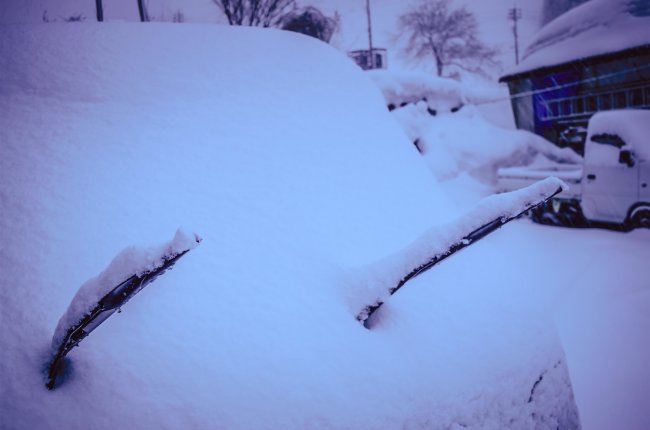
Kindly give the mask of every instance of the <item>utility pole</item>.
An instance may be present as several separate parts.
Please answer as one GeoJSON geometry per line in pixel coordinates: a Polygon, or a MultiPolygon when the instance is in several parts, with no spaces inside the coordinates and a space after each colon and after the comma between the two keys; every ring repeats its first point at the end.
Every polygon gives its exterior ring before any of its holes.
{"type": "Polygon", "coordinates": [[[375,68],[375,64],[373,52],[372,38],[371,27],[370,3],[370,0],[366,0],[366,4],[368,23],[369,48],[369,69],[373,69],[375,68]]]}
{"type": "Polygon", "coordinates": [[[103,11],[102,0],[96,0],[97,22],[102,22],[103,20],[103,11]]]}
{"type": "Polygon", "coordinates": [[[513,31],[515,42],[515,57],[517,66],[519,62],[518,41],[517,23],[522,17],[522,12],[520,8],[517,8],[516,3],[513,8],[508,10],[508,20],[513,20],[513,31]]]}
{"type": "Polygon", "coordinates": [[[141,22],[148,22],[149,18],[146,10],[146,6],[143,2],[143,0],[138,0],[138,7],[141,20],[141,22]]]}

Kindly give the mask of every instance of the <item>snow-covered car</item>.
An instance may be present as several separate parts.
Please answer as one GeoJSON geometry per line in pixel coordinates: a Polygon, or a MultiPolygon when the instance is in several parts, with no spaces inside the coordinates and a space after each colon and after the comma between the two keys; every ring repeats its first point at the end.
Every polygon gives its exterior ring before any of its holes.
{"type": "Polygon", "coordinates": [[[584,153],[584,146],[586,138],[587,132],[587,128],[580,126],[569,126],[568,128],[561,132],[556,142],[559,147],[568,147],[572,149],[581,155],[585,154],[584,153]]]}
{"type": "Polygon", "coordinates": [[[411,104],[416,104],[422,101],[426,104],[428,114],[434,116],[440,113],[456,112],[467,102],[463,85],[451,79],[440,77],[422,72],[409,71],[371,70],[366,73],[378,87],[385,99],[386,105],[390,111],[411,104]]]}
{"type": "MultiPolygon", "coordinates": [[[[0,26],[0,244],[0,427],[23,429],[173,429],[468,428],[533,429],[580,428],[580,423],[563,346],[547,309],[522,283],[530,274],[483,240],[409,282],[374,313],[370,330],[354,319],[373,294],[409,271],[411,264],[457,235],[459,216],[398,124],[391,119],[383,98],[369,77],[340,52],[312,37],[270,29],[169,23],[74,23],[0,26]],[[190,234],[161,247],[139,246],[166,241],[181,224],[204,239],[199,245],[98,327],[64,358],[60,378],[50,392],[45,385],[53,344],[70,349],[79,338],[67,338],[57,323],[74,325],[104,295],[128,298],[171,256],[195,246],[190,234]],[[128,290],[104,289],[128,281],[128,290]]],[[[484,201],[482,213],[504,210],[502,198],[484,201]]],[[[120,302],[110,297],[101,313],[120,302]]]]}
{"type": "Polygon", "coordinates": [[[563,180],[570,188],[532,212],[534,220],[544,223],[582,227],[597,223],[606,223],[620,225],[627,229],[650,226],[650,136],[650,110],[631,109],[599,112],[589,120],[583,165],[561,164],[541,159],[529,166],[499,169],[498,174],[500,191],[506,192],[526,186],[545,177],[554,176],[563,180]]]}

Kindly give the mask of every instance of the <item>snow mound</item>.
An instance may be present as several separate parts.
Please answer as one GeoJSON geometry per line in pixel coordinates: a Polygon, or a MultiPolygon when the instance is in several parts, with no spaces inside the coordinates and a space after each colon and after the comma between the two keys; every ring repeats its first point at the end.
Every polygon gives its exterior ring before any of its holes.
{"type": "Polygon", "coordinates": [[[51,351],[53,355],[57,354],[69,328],[77,324],[95,308],[100,300],[121,283],[133,276],[139,277],[143,275],[154,271],[163,265],[168,258],[196,248],[201,240],[198,235],[179,228],[171,241],[156,246],[144,247],[130,246],[121,251],[111,262],[108,267],[97,276],[86,281],[78,290],[67,309],[56,326],[52,340],[51,351]]]}
{"type": "Polygon", "coordinates": [[[436,117],[429,116],[425,103],[420,103],[395,110],[391,113],[404,130],[410,140],[416,142],[434,176],[441,182],[455,177],[461,172],[467,172],[487,184],[496,184],[498,168],[529,165],[539,153],[556,162],[581,164],[583,158],[569,148],[559,148],[538,135],[522,130],[503,129],[486,121],[476,106],[468,105],[452,115],[436,117]]]}
{"type": "Polygon", "coordinates": [[[533,41],[526,49],[519,65],[507,71],[504,76],[510,76],[544,67],[549,67],[591,57],[620,51],[650,44],[650,3],[646,0],[590,0],[553,20],[539,31],[533,41]]]}
{"type": "Polygon", "coordinates": [[[429,109],[438,113],[448,113],[453,109],[457,109],[465,103],[464,87],[458,82],[450,79],[434,76],[423,72],[407,71],[370,70],[366,72],[380,89],[388,106],[399,107],[404,104],[417,103],[424,100],[429,109]]]}
{"type": "MultiPolygon", "coordinates": [[[[305,35],[267,29],[193,24],[87,23],[0,26],[0,199],[2,210],[0,221],[0,407],[3,427],[34,429],[221,428],[225,429],[420,428],[434,424],[444,428],[566,428],[580,426],[562,347],[549,315],[522,283],[528,270],[513,265],[484,240],[421,276],[379,309],[373,330],[362,328],[351,314],[345,292],[353,288],[348,275],[413,243],[426,229],[449,222],[457,216],[417,151],[390,115],[378,89],[364,72],[333,48],[305,35]],[[185,222],[205,237],[202,247],[103,324],[67,357],[61,385],[51,392],[45,389],[43,367],[49,355],[52,332],[81,284],[103,271],[114,256],[131,243],[154,243],[185,222]],[[556,378],[538,379],[560,362],[556,378]]],[[[147,251],[126,250],[130,253],[148,262],[147,251]]]]}

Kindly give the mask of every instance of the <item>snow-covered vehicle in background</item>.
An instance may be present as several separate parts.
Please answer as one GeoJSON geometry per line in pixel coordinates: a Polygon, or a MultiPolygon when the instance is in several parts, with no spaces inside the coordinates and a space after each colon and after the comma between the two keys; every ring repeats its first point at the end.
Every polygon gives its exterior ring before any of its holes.
{"type": "Polygon", "coordinates": [[[570,148],[560,148],[540,136],[525,130],[511,129],[503,119],[494,124],[494,117],[511,115],[509,105],[501,106],[506,108],[505,114],[490,114],[491,120],[486,117],[487,110],[474,103],[484,103],[502,96],[502,89],[469,87],[452,79],[439,77],[420,72],[375,70],[366,72],[378,87],[392,116],[423,157],[430,170],[438,181],[447,181],[465,172],[491,188],[497,183],[497,168],[530,165],[539,154],[558,163],[579,163],[583,159],[570,148]]]}
{"type": "Polygon", "coordinates": [[[650,110],[637,109],[599,112],[590,119],[585,145],[584,161],[582,165],[561,164],[543,160],[526,167],[503,168],[498,171],[499,191],[506,192],[526,186],[545,177],[556,176],[569,185],[570,189],[563,192],[547,203],[532,211],[533,221],[548,224],[581,227],[597,226],[603,223],[612,224],[628,229],[650,226],[650,138],[650,110]]]}
{"type": "Polygon", "coordinates": [[[462,84],[451,79],[443,78],[422,72],[412,71],[403,71],[399,72],[386,70],[371,70],[366,72],[381,91],[389,111],[411,104],[416,104],[422,101],[426,103],[428,113],[433,116],[441,113],[456,112],[467,102],[464,88],[462,84]]]}
{"type": "Polygon", "coordinates": [[[584,145],[587,133],[587,128],[580,126],[570,126],[562,132],[561,132],[556,142],[558,146],[563,147],[568,147],[572,149],[581,155],[585,154],[584,153],[584,145]]]}

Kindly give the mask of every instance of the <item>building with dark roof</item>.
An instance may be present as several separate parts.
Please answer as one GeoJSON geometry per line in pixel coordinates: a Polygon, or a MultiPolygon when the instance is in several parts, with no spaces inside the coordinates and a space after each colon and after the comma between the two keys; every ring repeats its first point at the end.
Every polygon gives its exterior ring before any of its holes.
{"type": "Polygon", "coordinates": [[[630,108],[650,109],[650,0],[592,0],[571,10],[542,28],[531,45],[527,49],[521,63],[501,77],[500,82],[508,83],[517,127],[534,132],[561,146],[571,146],[579,152],[583,151],[585,128],[590,117],[597,111],[630,108]]]}
{"type": "Polygon", "coordinates": [[[349,51],[347,54],[356,64],[364,70],[383,69],[387,69],[387,50],[384,48],[372,48],[372,56],[369,50],[359,50],[349,51]]]}

